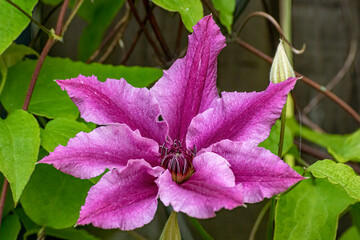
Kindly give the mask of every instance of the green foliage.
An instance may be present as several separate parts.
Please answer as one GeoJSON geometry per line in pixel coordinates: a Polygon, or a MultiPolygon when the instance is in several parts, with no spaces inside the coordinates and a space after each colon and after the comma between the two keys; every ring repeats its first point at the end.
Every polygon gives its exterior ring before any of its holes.
{"type": "Polygon", "coordinates": [[[87,126],[86,124],[75,121],[70,119],[59,118],[53,120],[48,123],[43,131],[41,131],[41,144],[46,151],[50,152],[54,151],[55,147],[61,144],[65,147],[69,139],[75,137],[76,134],[81,131],[86,132],[90,132],[92,129],[87,126]]]}
{"type": "Polygon", "coordinates": [[[233,22],[233,14],[235,9],[235,5],[236,1],[234,0],[211,0],[216,10],[219,11],[220,17],[219,15],[220,21],[224,26],[225,26],[229,34],[230,32],[231,34],[231,29],[233,22]]]}
{"type": "MultiPolygon", "coordinates": [[[[4,0],[0,1],[0,42],[0,54],[2,54],[5,49],[11,44],[13,40],[15,40],[29,23],[30,21],[26,16],[13,6],[4,0]]],[[[31,12],[38,0],[11,0],[18,6],[29,14],[31,15],[31,12]]]]}
{"type": "Polygon", "coordinates": [[[356,227],[359,232],[360,232],[360,202],[357,202],[357,203],[351,206],[349,211],[351,216],[353,225],[356,227]]]}
{"type": "Polygon", "coordinates": [[[2,56],[0,56],[0,72],[1,76],[0,83],[0,96],[2,91],[2,90],[5,84],[7,77],[7,68],[2,56]]]}
{"type": "Polygon", "coordinates": [[[44,232],[45,234],[46,235],[47,235],[61,239],[68,240],[101,240],[98,238],[93,236],[86,231],[81,229],[70,228],[64,229],[58,230],[60,229],[46,228],[44,232]]]}
{"type": "Polygon", "coordinates": [[[324,179],[308,179],[302,181],[293,189],[286,194],[280,197],[276,207],[275,218],[275,231],[274,240],[281,240],[285,239],[292,240],[296,240],[300,239],[305,240],[311,240],[315,239],[320,240],[328,240],[335,239],[336,235],[338,219],[340,214],[350,205],[356,202],[356,200],[348,196],[345,190],[334,185],[324,179]]]}
{"type": "MultiPolygon", "coordinates": [[[[68,96],[53,80],[58,79],[66,79],[76,77],[80,74],[87,76],[96,75],[102,82],[108,78],[113,78],[117,79],[124,78],[132,85],[138,87],[144,87],[161,77],[162,73],[160,69],[144,67],[132,67],[105,65],[96,63],[90,64],[86,64],[82,62],[75,62],[68,59],[47,57],[38,78],[30,104],[29,111],[35,114],[51,118],[63,117],[73,119],[77,118],[79,113],[77,108],[68,96]]],[[[8,76],[1,98],[2,103],[7,111],[11,112],[22,107],[26,94],[31,75],[35,68],[36,60],[26,60],[16,65],[9,69],[8,76]]]]}
{"type": "Polygon", "coordinates": [[[353,226],[349,228],[341,235],[342,236],[338,239],[341,240],[356,240],[360,239],[360,234],[358,230],[355,226],[353,226]]]}
{"type": "Polygon", "coordinates": [[[72,228],[61,229],[57,229],[46,227],[44,229],[35,223],[27,216],[22,208],[18,208],[14,210],[16,214],[20,219],[25,228],[26,232],[24,235],[24,238],[37,233],[42,230],[45,236],[50,236],[66,240],[97,240],[99,239],[91,235],[86,231],[82,229],[78,229],[71,227],[72,228]]]}
{"type": "MultiPolygon", "coordinates": [[[[280,121],[277,121],[272,128],[269,136],[266,140],[259,144],[259,147],[263,147],[269,150],[274,154],[277,155],[278,153],[280,137],[280,133],[281,123],[280,121]]],[[[285,127],[284,143],[283,148],[283,154],[287,153],[289,150],[293,145],[293,136],[290,128],[286,126],[285,127]]]]}
{"type": "Polygon", "coordinates": [[[8,68],[12,66],[13,66],[19,62],[21,62],[23,58],[27,55],[34,55],[38,57],[39,55],[36,51],[31,48],[24,45],[12,43],[3,53],[2,56],[6,66],[8,68]]]}
{"type": "Polygon", "coordinates": [[[161,235],[159,239],[160,240],[181,240],[181,236],[179,227],[178,225],[177,214],[174,210],[169,217],[164,227],[161,235]]]}
{"type": "Polygon", "coordinates": [[[4,120],[0,120],[0,170],[10,183],[14,201],[17,202],[30,176],[34,169],[35,164],[37,160],[38,152],[40,144],[40,133],[39,126],[35,118],[30,114],[22,110],[17,110],[11,114],[4,120]]]}
{"type": "Polygon", "coordinates": [[[342,163],[336,163],[330,160],[321,160],[323,161],[318,161],[309,167],[307,170],[311,172],[315,177],[320,178],[325,178],[329,180],[332,184],[337,184],[343,188],[347,192],[349,196],[360,201],[360,176],[357,175],[350,166],[348,166],[342,163]]]}
{"type": "Polygon", "coordinates": [[[3,240],[16,240],[19,233],[21,229],[21,225],[19,220],[17,216],[15,215],[10,215],[6,217],[3,220],[0,230],[0,239],[3,240]]]}
{"type": "Polygon", "coordinates": [[[288,125],[296,135],[300,136],[317,144],[326,148],[331,155],[338,161],[343,163],[350,160],[355,161],[360,161],[360,129],[355,132],[351,134],[340,135],[334,134],[329,134],[316,132],[304,126],[300,129],[300,127],[296,121],[293,119],[288,121],[288,125]]]}
{"type": "MultiPolygon", "coordinates": [[[[87,60],[100,44],[105,32],[123,5],[124,0],[97,0],[95,1],[85,0],[76,14],[88,23],[88,24],[84,29],[81,36],[79,40],[78,51],[78,56],[80,60],[85,61],[87,60]]],[[[41,0],[45,3],[51,5],[56,5],[62,2],[62,0],[41,0]]],[[[71,0],[69,5],[73,8],[75,1],[71,0]]]]}
{"type": "Polygon", "coordinates": [[[42,0],[40,1],[50,5],[57,5],[61,3],[63,1],[61,0],[42,0]]]}
{"type": "Polygon", "coordinates": [[[87,180],[81,180],[61,172],[49,165],[43,164],[38,164],[32,176],[21,197],[21,203],[26,213],[33,221],[41,226],[45,226],[58,229],[70,227],[76,223],[79,216],[80,207],[84,204],[87,193],[92,184],[87,180]]]}
{"type": "Polygon", "coordinates": [[[236,2],[236,4],[234,12],[234,21],[233,19],[234,23],[239,17],[242,13],[247,5],[249,1],[250,0],[235,0],[236,2]]]}
{"type": "Polygon", "coordinates": [[[176,0],[152,0],[152,2],[161,7],[169,11],[175,11],[180,13],[183,22],[188,31],[193,32],[192,28],[203,16],[203,8],[200,0],[180,0],[182,1],[176,0]]]}
{"type": "Polygon", "coordinates": [[[85,1],[79,10],[78,15],[89,23],[83,31],[81,37],[79,41],[79,59],[86,61],[96,49],[100,44],[106,30],[122,6],[125,0],[103,0],[99,1],[85,1]]]}

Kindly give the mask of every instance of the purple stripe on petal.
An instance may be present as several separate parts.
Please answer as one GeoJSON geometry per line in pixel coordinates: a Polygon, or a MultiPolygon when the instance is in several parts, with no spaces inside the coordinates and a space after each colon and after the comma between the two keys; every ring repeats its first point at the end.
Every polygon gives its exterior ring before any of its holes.
{"type": "Polygon", "coordinates": [[[150,222],[154,217],[157,207],[158,185],[154,182],[156,178],[164,169],[158,167],[154,169],[149,164],[142,160],[131,160],[125,168],[121,170],[114,169],[104,175],[97,184],[92,187],[88,193],[85,204],[81,209],[80,216],[77,224],[82,225],[93,223],[93,225],[104,229],[119,228],[122,230],[131,230],[142,226],[150,222]]]}
{"type": "Polygon", "coordinates": [[[273,125],[280,115],[287,98],[287,95],[294,86],[296,82],[297,78],[291,78],[283,82],[275,84],[271,83],[265,91],[259,92],[243,93],[233,92],[229,93],[225,92],[222,93],[222,98],[212,103],[212,108],[195,117],[189,127],[187,138],[187,146],[191,146],[195,145],[198,149],[206,148],[213,144],[225,139],[236,141],[244,141],[257,145],[267,138],[273,125]]]}
{"type": "Polygon", "coordinates": [[[151,91],[159,102],[164,119],[169,123],[169,135],[173,140],[177,139],[184,143],[186,132],[192,118],[207,109],[213,100],[218,98],[216,85],[217,57],[220,52],[225,46],[225,38],[221,33],[219,28],[210,15],[202,19],[195,25],[193,34],[189,36],[189,43],[187,53],[184,58],[176,60],[174,64],[165,72],[163,76],[150,91],[151,91]]]}
{"type": "Polygon", "coordinates": [[[233,174],[229,167],[229,163],[222,157],[213,153],[204,153],[194,158],[193,165],[194,163],[195,172],[188,181],[180,184],[175,183],[171,178],[171,174],[167,171],[159,177],[159,193],[161,201],[167,206],[171,204],[175,211],[180,211],[197,218],[209,218],[215,216],[215,212],[221,209],[221,208],[232,209],[242,204],[242,193],[241,186],[235,186],[235,179],[233,174]]]}
{"type": "Polygon", "coordinates": [[[152,139],[145,138],[134,132],[126,125],[120,124],[118,125],[106,126],[97,128],[89,133],[79,132],[74,139],[70,139],[66,147],[60,145],[48,156],[42,159],[39,163],[44,163],[51,164],[61,171],[79,178],[91,178],[100,175],[106,168],[110,169],[115,168],[122,168],[126,166],[129,159],[144,159],[152,165],[155,166],[159,164],[160,155],[158,152],[158,144],[152,139]]]}
{"type": "Polygon", "coordinates": [[[118,80],[108,79],[104,82],[99,82],[95,76],[87,77],[79,75],[79,77],[68,80],[56,80],[62,89],[67,91],[72,100],[78,107],[82,117],[87,121],[102,125],[117,123],[125,123],[133,130],[138,129],[143,136],[156,140],[159,144],[163,143],[168,131],[166,121],[159,122],[158,118],[161,113],[157,102],[148,89],[144,88],[134,88],[123,79],[118,80]]]}
{"type": "Polygon", "coordinates": [[[277,156],[273,154],[268,150],[259,147],[255,147],[245,142],[234,142],[226,140],[212,146],[208,150],[213,152],[225,158],[231,164],[231,170],[234,172],[236,184],[243,186],[244,202],[247,203],[253,203],[261,201],[265,198],[269,198],[286,190],[291,186],[304,178],[295,171],[277,156]]]}

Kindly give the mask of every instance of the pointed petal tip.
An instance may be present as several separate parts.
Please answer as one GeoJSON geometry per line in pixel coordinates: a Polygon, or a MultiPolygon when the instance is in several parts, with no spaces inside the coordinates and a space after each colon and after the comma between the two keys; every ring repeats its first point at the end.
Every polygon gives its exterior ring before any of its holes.
{"type": "Polygon", "coordinates": [[[177,59],[171,67],[165,71],[163,75],[160,79],[150,90],[152,92],[159,103],[162,111],[162,115],[164,119],[169,125],[169,136],[174,139],[185,140],[187,129],[192,119],[200,113],[208,109],[210,105],[215,99],[219,98],[216,86],[217,60],[218,55],[225,46],[225,38],[221,33],[219,26],[216,24],[211,15],[209,15],[200,20],[193,28],[193,33],[188,36],[188,45],[187,52],[184,58],[177,59]]]}

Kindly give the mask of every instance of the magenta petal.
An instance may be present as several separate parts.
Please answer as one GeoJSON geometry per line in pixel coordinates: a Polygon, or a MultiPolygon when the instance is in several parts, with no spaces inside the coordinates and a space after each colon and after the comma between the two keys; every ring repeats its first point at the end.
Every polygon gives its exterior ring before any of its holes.
{"type": "Polygon", "coordinates": [[[97,128],[89,133],[79,132],[74,139],[70,139],[66,147],[60,145],[48,156],[42,159],[40,163],[52,164],[56,168],[68,174],[81,178],[91,178],[100,175],[107,168],[122,168],[126,166],[129,159],[144,159],[154,166],[158,165],[158,160],[159,156],[157,143],[151,139],[145,138],[134,132],[127,125],[120,125],[106,126],[97,128]]]}
{"type": "Polygon", "coordinates": [[[244,141],[257,145],[268,137],[272,126],[279,117],[286,101],[287,95],[294,86],[296,82],[297,78],[291,78],[283,82],[275,84],[271,83],[265,91],[259,92],[243,93],[233,92],[229,93],[225,92],[222,93],[222,98],[212,104],[212,108],[195,117],[189,127],[186,141],[188,146],[195,146],[199,149],[205,148],[224,139],[236,141],[244,141]]]}
{"type": "Polygon", "coordinates": [[[215,23],[211,16],[206,16],[195,25],[193,34],[189,36],[189,41],[187,53],[185,57],[176,61],[166,72],[165,70],[163,76],[150,91],[154,94],[160,105],[164,119],[169,123],[169,135],[173,140],[176,139],[183,142],[189,125],[193,117],[207,109],[213,100],[218,98],[216,83],[217,62],[216,60],[218,55],[225,45],[225,38],[221,33],[219,28],[215,23]]]}
{"type": "Polygon", "coordinates": [[[229,163],[223,158],[213,153],[204,153],[194,158],[193,162],[195,170],[195,172],[188,181],[178,184],[171,179],[171,175],[169,171],[167,171],[159,177],[159,193],[161,201],[167,206],[171,204],[175,211],[179,212],[180,211],[197,218],[209,218],[215,216],[215,212],[222,208],[231,209],[243,204],[241,186],[235,186],[235,179],[233,174],[229,167],[229,163]]]}
{"type": "Polygon", "coordinates": [[[87,121],[102,125],[117,123],[125,123],[133,130],[138,129],[143,136],[154,139],[160,144],[164,142],[167,132],[167,125],[165,121],[159,122],[158,118],[161,113],[157,102],[148,89],[144,88],[136,88],[131,86],[123,79],[118,80],[108,79],[104,82],[99,82],[95,76],[87,77],[79,75],[79,77],[68,80],[56,80],[62,89],[67,91],[72,100],[78,107],[82,117],[87,121]]]}
{"type": "Polygon", "coordinates": [[[160,168],[152,169],[150,165],[144,161],[140,160],[131,160],[125,168],[121,170],[114,169],[104,175],[97,184],[90,189],[84,206],[82,206],[79,220],[76,224],[83,225],[92,223],[94,226],[106,229],[115,228],[119,228],[123,230],[131,230],[142,226],[150,222],[154,217],[157,207],[157,202],[158,186],[154,181],[163,169],[160,168]]]}
{"type": "Polygon", "coordinates": [[[253,203],[261,201],[265,198],[269,198],[286,190],[291,186],[304,178],[295,171],[277,156],[271,153],[270,151],[263,148],[251,146],[245,142],[234,142],[226,140],[212,146],[208,149],[217,154],[225,158],[231,164],[231,170],[234,172],[236,184],[243,186],[244,202],[247,203],[253,203]]]}

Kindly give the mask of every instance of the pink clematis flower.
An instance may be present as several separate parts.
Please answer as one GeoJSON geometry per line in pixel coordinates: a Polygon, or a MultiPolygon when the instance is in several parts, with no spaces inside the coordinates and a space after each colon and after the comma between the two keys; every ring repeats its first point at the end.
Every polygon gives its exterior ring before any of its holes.
{"type": "Polygon", "coordinates": [[[89,191],[85,204],[81,210],[78,224],[82,225],[91,223],[95,226],[103,228],[119,228],[123,230],[132,230],[150,222],[156,213],[158,197],[166,206],[171,205],[175,211],[184,213],[195,218],[211,218],[220,208],[232,209],[245,203],[254,203],[284,191],[303,178],[279,158],[267,150],[256,146],[268,137],[271,127],[280,115],[288,93],[295,86],[295,78],[276,84],[271,83],[265,91],[247,93],[223,92],[219,98],[216,86],[217,56],[225,45],[225,39],[210,15],[202,19],[194,28],[194,33],[189,36],[188,50],[185,57],[177,60],[156,84],[150,90],[146,88],[134,88],[123,79],[117,80],[109,79],[105,82],[99,82],[95,76],[87,77],[81,76],[68,80],[58,80],[57,83],[67,92],[80,111],[82,117],[87,121],[102,125],[89,133],[80,132],[75,138],[70,139],[67,146],[60,146],[39,162],[50,164],[62,171],[79,178],[91,178],[102,174],[106,169],[110,170],[89,191]]]}

